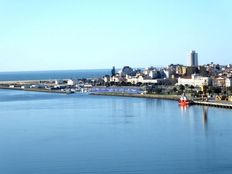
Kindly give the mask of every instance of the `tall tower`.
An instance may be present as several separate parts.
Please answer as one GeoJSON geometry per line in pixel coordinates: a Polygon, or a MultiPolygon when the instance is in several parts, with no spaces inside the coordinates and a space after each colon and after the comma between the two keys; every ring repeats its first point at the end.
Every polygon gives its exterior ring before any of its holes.
{"type": "Polygon", "coordinates": [[[188,57],[188,66],[193,66],[197,67],[198,65],[198,53],[195,53],[197,52],[193,50],[193,52],[192,50],[188,57]]]}

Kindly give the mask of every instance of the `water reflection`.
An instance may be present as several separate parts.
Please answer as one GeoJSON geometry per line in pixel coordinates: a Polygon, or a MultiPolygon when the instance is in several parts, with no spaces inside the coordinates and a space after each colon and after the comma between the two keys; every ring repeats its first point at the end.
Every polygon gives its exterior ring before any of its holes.
{"type": "Polygon", "coordinates": [[[209,107],[207,106],[201,106],[203,107],[195,106],[179,106],[181,112],[181,116],[186,120],[198,131],[199,131],[199,126],[203,128],[203,131],[209,131],[207,130],[208,128],[208,111],[209,107]]]}
{"type": "Polygon", "coordinates": [[[208,106],[203,106],[202,119],[203,124],[204,128],[207,128],[208,122],[208,106]]]}
{"type": "Polygon", "coordinates": [[[189,106],[188,105],[184,106],[180,105],[179,108],[180,106],[181,112],[185,112],[189,106]]]}
{"type": "MultiPolygon", "coordinates": [[[[21,173],[25,174],[38,173],[48,174],[53,173],[81,173],[107,173],[111,174],[120,173],[199,173],[203,174],[218,173],[232,173],[231,165],[232,157],[231,147],[232,145],[231,134],[232,130],[231,123],[232,122],[231,111],[217,108],[198,106],[178,107],[178,103],[172,101],[150,100],[133,98],[94,96],[90,96],[82,95],[78,96],[72,95],[63,97],[59,95],[55,100],[30,100],[11,102],[0,102],[0,173],[6,174],[21,173]]],[[[34,97],[38,97],[36,93],[34,97]]]]}

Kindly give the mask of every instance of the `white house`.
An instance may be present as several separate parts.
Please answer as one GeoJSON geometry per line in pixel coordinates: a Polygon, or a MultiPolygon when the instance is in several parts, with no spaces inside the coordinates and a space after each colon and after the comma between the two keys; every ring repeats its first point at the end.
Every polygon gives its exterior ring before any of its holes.
{"type": "Polygon", "coordinates": [[[55,86],[56,85],[64,84],[64,80],[55,80],[54,84],[55,82],[55,86]]]}
{"type": "Polygon", "coordinates": [[[76,81],[75,81],[71,79],[70,79],[68,80],[67,81],[67,85],[74,86],[72,85],[76,85],[76,81]]]}
{"type": "Polygon", "coordinates": [[[226,87],[232,87],[232,78],[226,78],[225,83],[226,87]]]}
{"type": "Polygon", "coordinates": [[[180,78],[179,76],[178,81],[178,85],[183,85],[196,86],[201,87],[199,86],[207,85],[207,86],[212,84],[212,79],[208,77],[204,77],[198,76],[194,74],[193,74],[191,78],[180,78]]]}
{"type": "Polygon", "coordinates": [[[145,83],[157,84],[159,81],[158,79],[145,78],[141,75],[137,76],[127,76],[126,78],[128,83],[129,82],[133,84],[142,83],[144,84],[145,83]]]}
{"type": "Polygon", "coordinates": [[[103,77],[104,82],[110,82],[110,77],[111,76],[107,75],[103,77]]]}

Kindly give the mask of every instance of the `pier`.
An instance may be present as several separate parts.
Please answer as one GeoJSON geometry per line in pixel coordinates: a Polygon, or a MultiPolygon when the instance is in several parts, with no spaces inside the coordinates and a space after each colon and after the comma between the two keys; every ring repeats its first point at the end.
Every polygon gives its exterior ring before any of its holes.
{"type": "Polygon", "coordinates": [[[44,89],[38,88],[24,88],[26,89],[20,88],[16,88],[18,87],[13,88],[5,87],[0,85],[0,89],[13,90],[21,90],[25,91],[40,92],[55,93],[67,94],[68,92],[67,91],[55,90],[44,89]]]}
{"type": "Polygon", "coordinates": [[[200,105],[208,106],[215,107],[225,108],[232,109],[232,102],[220,101],[207,101],[209,102],[201,101],[193,101],[193,104],[200,105]]]}
{"type": "MultiPolygon", "coordinates": [[[[69,94],[74,92],[71,89],[70,85],[66,84],[55,84],[55,81],[57,80],[22,80],[24,81],[18,80],[20,81],[0,81],[0,89],[15,90],[20,90],[38,92],[43,92],[54,93],[58,93],[69,94]]],[[[64,79],[63,81],[65,81],[64,79]]]]}

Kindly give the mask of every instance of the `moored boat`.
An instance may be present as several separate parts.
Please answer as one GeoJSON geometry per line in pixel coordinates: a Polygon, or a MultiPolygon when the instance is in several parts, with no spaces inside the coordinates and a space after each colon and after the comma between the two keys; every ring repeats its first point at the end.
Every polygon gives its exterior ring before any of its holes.
{"type": "Polygon", "coordinates": [[[187,106],[191,104],[191,101],[184,95],[186,94],[182,94],[182,95],[179,100],[180,101],[178,101],[180,106],[187,106]]]}

